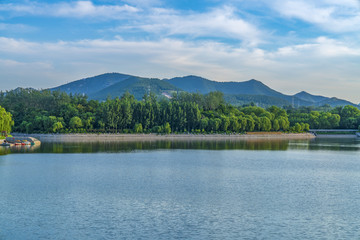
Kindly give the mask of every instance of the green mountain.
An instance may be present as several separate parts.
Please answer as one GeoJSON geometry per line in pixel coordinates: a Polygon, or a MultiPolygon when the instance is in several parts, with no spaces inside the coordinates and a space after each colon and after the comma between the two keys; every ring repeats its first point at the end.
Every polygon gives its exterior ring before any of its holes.
{"type": "Polygon", "coordinates": [[[89,98],[99,100],[103,100],[109,97],[113,98],[118,96],[122,96],[126,91],[133,95],[137,99],[141,99],[147,93],[151,92],[158,96],[163,94],[170,95],[173,91],[177,91],[182,90],[166,82],[159,79],[154,79],[135,77],[129,77],[129,78],[102,89],[101,90],[91,94],[89,94],[89,98]]]}
{"type": "Polygon", "coordinates": [[[131,75],[122,74],[118,73],[107,73],[105,74],[104,74],[75,81],[66,84],[50,89],[52,91],[60,90],[69,94],[71,93],[74,94],[84,94],[90,96],[90,95],[95,93],[102,89],[106,88],[112,85],[132,77],[131,75]]]}
{"type": "Polygon", "coordinates": [[[224,97],[225,101],[231,103],[231,104],[239,106],[247,104],[252,103],[256,104],[257,106],[265,108],[273,105],[282,107],[283,106],[292,105],[288,101],[281,98],[268,96],[264,95],[256,95],[238,94],[240,95],[225,94],[224,97]]]}
{"type": "Polygon", "coordinates": [[[261,82],[253,79],[248,81],[240,82],[219,82],[213,81],[197,76],[192,76],[178,77],[170,79],[155,79],[138,77],[125,74],[115,73],[104,74],[79,80],[50,89],[51,91],[58,90],[74,94],[85,94],[91,99],[104,100],[109,96],[112,98],[123,95],[127,91],[135,96],[135,98],[140,99],[149,91],[158,95],[170,95],[175,91],[198,92],[204,94],[214,91],[219,91],[224,93],[224,97],[227,102],[236,105],[240,105],[247,104],[252,102],[263,107],[274,105],[281,107],[291,105],[295,107],[304,106],[321,106],[327,104],[333,107],[336,106],[348,105],[359,106],[345,100],[313,95],[303,91],[293,95],[287,95],[270,88],[261,82]]]}
{"type": "Polygon", "coordinates": [[[300,92],[294,95],[296,97],[305,101],[307,101],[313,103],[320,102],[328,99],[327,97],[312,95],[304,91],[300,92]]]}
{"type": "Polygon", "coordinates": [[[179,77],[167,80],[164,80],[182,89],[189,92],[199,92],[204,94],[208,93],[212,91],[218,91],[222,92],[226,95],[232,95],[227,97],[230,103],[234,104],[247,103],[252,102],[264,104],[266,102],[270,104],[279,106],[290,105],[295,101],[297,105],[304,106],[308,106],[312,104],[311,102],[302,99],[295,96],[286,95],[272,89],[261,82],[253,79],[248,81],[240,82],[221,82],[211,81],[200,77],[194,76],[188,76],[184,77],[179,77]],[[254,96],[263,96],[261,97],[254,98],[254,96]]]}
{"type": "Polygon", "coordinates": [[[200,77],[194,76],[188,76],[184,77],[179,77],[167,80],[164,80],[181,89],[188,92],[199,92],[203,94],[208,93],[212,91],[220,91],[226,94],[240,94],[263,95],[283,98],[285,95],[270,88],[261,82],[253,79],[248,81],[240,82],[218,82],[205,79],[200,77]]]}
{"type": "Polygon", "coordinates": [[[333,97],[331,98],[327,98],[322,101],[316,103],[317,106],[322,106],[327,104],[333,107],[340,106],[351,105],[357,107],[359,107],[358,106],[346,100],[335,98],[337,97],[333,97]]]}

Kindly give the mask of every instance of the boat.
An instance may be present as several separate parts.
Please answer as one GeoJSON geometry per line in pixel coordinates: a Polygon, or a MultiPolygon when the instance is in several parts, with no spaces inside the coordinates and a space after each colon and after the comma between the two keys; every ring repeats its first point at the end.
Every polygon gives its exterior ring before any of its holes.
{"type": "Polygon", "coordinates": [[[21,145],[25,145],[23,146],[27,145],[31,145],[31,143],[29,141],[25,140],[21,142],[21,145]]]}
{"type": "Polygon", "coordinates": [[[33,145],[40,145],[41,143],[38,139],[31,137],[7,137],[6,140],[6,142],[10,143],[10,144],[18,146],[33,145]]]}
{"type": "Polygon", "coordinates": [[[1,144],[0,145],[1,146],[11,146],[11,144],[5,141],[1,144]]]}

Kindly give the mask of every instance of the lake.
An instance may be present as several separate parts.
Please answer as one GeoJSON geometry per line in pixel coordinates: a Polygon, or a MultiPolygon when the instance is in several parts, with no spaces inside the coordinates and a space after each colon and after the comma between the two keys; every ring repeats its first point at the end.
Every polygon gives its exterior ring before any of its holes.
{"type": "Polygon", "coordinates": [[[0,148],[0,239],[210,239],[360,239],[360,141],[355,139],[278,140],[218,141],[178,141],[66,143],[43,143],[39,148],[0,148]]]}

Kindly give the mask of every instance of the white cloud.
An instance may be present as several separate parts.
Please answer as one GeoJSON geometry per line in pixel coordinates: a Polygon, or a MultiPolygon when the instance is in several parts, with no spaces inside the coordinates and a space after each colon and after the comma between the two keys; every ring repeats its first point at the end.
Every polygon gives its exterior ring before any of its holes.
{"type": "Polygon", "coordinates": [[[310,43],[302,44],[295,45],[282,47],[278,49],[275,55],[277,57],[282,56],[280,57],[298,56],[304,54],[304,53],[309,54],[310,57],[323,58],[325,59],[329,57],[333,58],[346,56],[344,57],[360,56],[360,48],[356,47],[350,47],[348,43],[337,40],[326,38],[328,37],[319,37],[310,43]]]}
{"type": "Polygon", "coordinates": [[[157,6],[162,5],[162,1],[160,0],[124,0],[124,2],[128,2],[127,3],[134,6],[145,7],[157,6]]]}
{"type": "Polygon", "coordinates": [[[77,1],[73,2],[65,2],[49,4],[43,3],[36,3],[36,2],[25,4],[0,4],[0,11],[6,11],[12,14],[17,15],[38,15],[43,16],[66,17],[76,18],[91,17],[99,17],[107,19],[117,19],[125,17],[121,14],[128,13],[133,13],[138,11],[138,9],[134,7],[127,5],[95,5],[90,1],[77,1]]]}
{"type": "Polygon", "coordinates": [[[307,0],[277,0],[268,3],[274,10],[286,17],[295,18],[314,24],[329,32],[354,32],[360,30],[360,8],[358,0],[346,0],[342,1],[330,0],[319,1],[307,0]]]}
{"type": "Polygon", "coordinates": [[[236,8],[228,6],[224,6],[201,13],[189,11],[180,11],[171,9],[148,7],[147,4],[151,5],[155,4],[153,0],[127,1],[133,4],[140,4],[139,8],[128,5],[96,5],[89,1],[64,2],[51,4],[31,2],[24,4],[0,4],[0,11],[7,11],[11,14],[26,15],[49,16],[56,17],[81,18],[89,17],[100,19],[109,19],[126,20],[124,21],[119,21],[117,31],[133,31],[144,36],[144,31],[148,34],[155,36],[164,37],[184,35],[191,38],[205,37],[206,38],[216,38],[236,40],[244,44],[255,46],[262,42],[263,34],[256,26],[240,16],[236,8]]]}
{"type": "Polygon", "coordinates": [[[22,33],[32,32],[38,30],[35,27],[22,24],[14,24],[4,23],[0,23],[0,30],[3,31],[11,32],[22,33]]]}
{"type": "Polygon", "coordinates": [[[120,31],[132,29],[136,30],[137,29],[150,33],[168,37],[171,36],[183,35],[194,38],[202,37],[209,38],[234,39],[239,41],[243,41],[244,44],[254,46],[262,42],[262,37],[263,33],[253,24],[243,19],[236,14],[236,8],[225,6],[220,8],[214,9],[208,12],[201,13],[176,11],[171,9],[155,8],[150,9],[150,10],[143,19],[130,25],[123,25],[114,30],[120,31]]]}

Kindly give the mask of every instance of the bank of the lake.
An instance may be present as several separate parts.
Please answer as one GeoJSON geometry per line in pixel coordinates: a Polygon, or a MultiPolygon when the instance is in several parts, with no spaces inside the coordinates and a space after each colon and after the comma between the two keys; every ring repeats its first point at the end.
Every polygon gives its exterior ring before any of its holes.
{"type": "Polygon", "coordinates": [[[40,141],[53,142],[51,141],[60,142],[89,141],[142,141],[165,140],[169,140],[173,141],[178,140],[233,140],[240,139],[238,140],[255,139],[305,139],[303,140],[316,138],[313,134],[309,133],[262,133],[240,134],[28,134],[14,133],[13,136],[22,137],[26,137],[30,136],[39,139],[40,141]]]}

